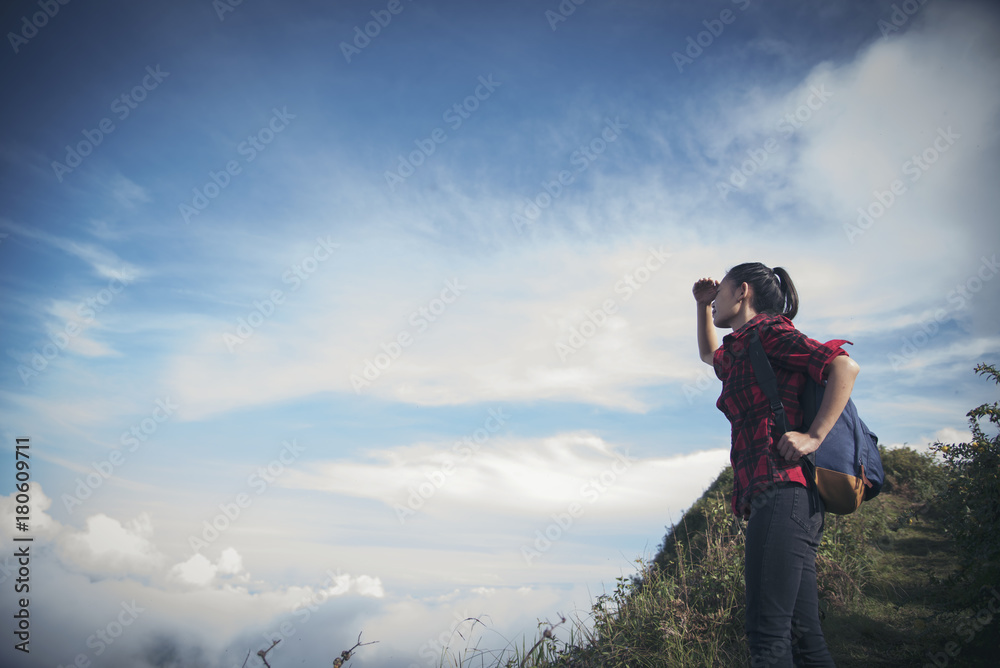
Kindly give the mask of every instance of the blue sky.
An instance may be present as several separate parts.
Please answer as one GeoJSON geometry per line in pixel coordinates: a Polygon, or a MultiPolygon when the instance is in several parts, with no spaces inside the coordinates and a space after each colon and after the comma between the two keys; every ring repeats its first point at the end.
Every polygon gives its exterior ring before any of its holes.
{"type": "MultiPolygon", "coordinates": [[[[4,9],[0,162],[0,317],[4,323],[0,402],[5,474],[0,482],[3,540],[14,543],[14,439],[31,437],[33,568],[31,665],[70,665],[79,655],[107,666],[236,665],[286,623],[272,666],[329,660],[365,633],[356,666],[436,666],[435,643],[468,616],[490,620],[479,646],[497,650],[560,613],[586,614],[592,598],[654,553],[665,530],[728,462],[728,424],[714,406],[720,386],[697,355],[691,284],[749,259],[787,268],[801,293],[799,328],[817,339],[847,338],[862,370],[853,396],[882,443],[915,445],[964,437],[968,409],[995,396],[971,367],[1000,357],[997,206],[999,18],[986,2],[650,2],[245,2],[235,5],[200,0],[166,3],[13,3],[4,9]]],[[[11,575],[1,569],[4,611],[14,607],[11,575]]]]}

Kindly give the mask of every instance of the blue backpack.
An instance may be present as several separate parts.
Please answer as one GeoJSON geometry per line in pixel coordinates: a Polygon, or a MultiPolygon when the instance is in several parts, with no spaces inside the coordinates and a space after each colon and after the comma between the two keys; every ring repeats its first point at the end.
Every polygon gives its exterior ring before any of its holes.
{"type": "MultiPolygon", "coordinates": [[[[877,437],[860,418],[853,400],[849,400],[843,412],[816,452],[801,458],[807,479],[814,482],[828,511],[837,514],[849,514],[857,510],[861,503],[878,495],[884,482],[884,472],[877,444],[877,437]]],[[[777,426],[783,433],[791,430],[778,391],[776,378],[764,350],[757,331],[750,332],[749,356],[758,384],[768,399],[777,426]]],[[[803,423],[799,430],[807,431],[818,411],[826,388],[808,376],[806,386],[800,399],[803,411],[803,423]]]]}

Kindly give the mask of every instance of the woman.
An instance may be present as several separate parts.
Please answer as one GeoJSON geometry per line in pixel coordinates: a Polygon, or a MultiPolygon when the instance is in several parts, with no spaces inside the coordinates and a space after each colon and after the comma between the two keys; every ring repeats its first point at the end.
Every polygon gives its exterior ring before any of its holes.
{"type": "Polygon", "coordinates": [[[748,520],[745,550],[746,626],[753,666],[820,666],[833,666],[819,621],[815,560],[824,525],[824,506],[813,484],[809,486],[799,459],[817,450],[847,404],[859,367],[838,345],[823,344],[800,333],[791,322],[798,309],[798,295],[787,272],[779,267],[772,270],[760,263],[745,263],[732,268],[720,283],[706,277],[696,282],[693,291],[697,304],[699,353],[703,361],[713,366],[724,387],[716,405],[732,423],[731,461],[734,469],[733,513],[748,520]],[[756,330],[775,373],[789,425],[801,425],[802,413],[798,399],[808,375],[827,386],[819,411],[807,432],[789,431],[777,438],[770,405],[757,383],[747,352],[752,330],[756,330]],[[719,346],[715,327],[732,329],[719,346]]]}

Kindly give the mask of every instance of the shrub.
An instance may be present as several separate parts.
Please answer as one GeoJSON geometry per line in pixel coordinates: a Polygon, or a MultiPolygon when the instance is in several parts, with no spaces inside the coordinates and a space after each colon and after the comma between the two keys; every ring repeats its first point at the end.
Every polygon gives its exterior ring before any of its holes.
{"type": "MultiPolygon", "coordinates": [[[[965,576],[976,586],[995,585],[1000,579],[1000,435],[987,436],[981,421],[985,418],[995,432],[1000,426],[1000,403],[981,404],[967,414],[973,438],[968,443],[950,444],[935,443],[930,448],[941,455],[948,471],[948,485],[943,505],[948,518],[948,525],[956,540],[965,576]]],[[[1000,385],[1000,375],[994,366],[981,364],[974,368],[979,375],[990,377],[1000,385]]]]}
{"type": "Polygon", "coordinates": [[[946,470],[938,464],[936,456],[929,453],[921,453],[909,448],[899,448],[887,450],[880,446],[880,450],[885,476],[884,491],[911,497],[918,501],[928,501],[942,491],[946,484],[946,470]]]}

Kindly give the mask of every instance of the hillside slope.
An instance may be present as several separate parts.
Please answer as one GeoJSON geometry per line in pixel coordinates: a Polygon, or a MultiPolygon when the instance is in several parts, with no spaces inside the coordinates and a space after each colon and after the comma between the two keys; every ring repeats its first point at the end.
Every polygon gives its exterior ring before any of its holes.
{"type": "MultiPolygon", "coordinates": [[[[939,502],[945,474],[932,458],[905,448],[883,453],[888,478],[884,493],[851,516],[829,515],[817,561],[824,630],[837,666],[846,667],[995,666],[1000,637],[1000,586],[975,588],[961,584],[959,556],[939,502]]],[[[591,631],[580,623],[574,630],[575,639],[568,644],[543,636],[530,653],[507,665],[596,667],[745,666],[750,660],[743,633],[743,525],[730,515],[728,499],[733,472],[727,467],[666,536],[660,550],[639,579],[620,578],[615,592],[597,599],[591,614],[591,631]]]]}

